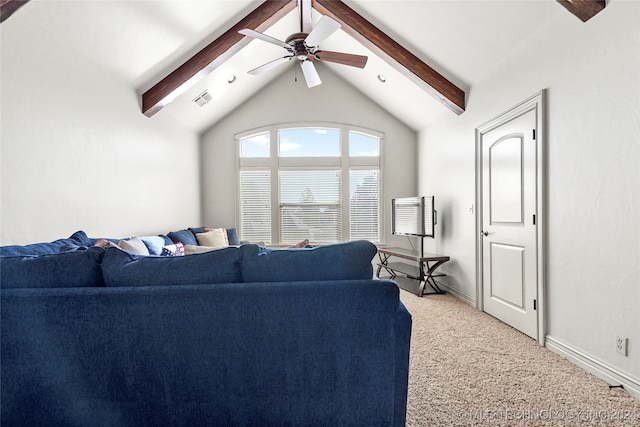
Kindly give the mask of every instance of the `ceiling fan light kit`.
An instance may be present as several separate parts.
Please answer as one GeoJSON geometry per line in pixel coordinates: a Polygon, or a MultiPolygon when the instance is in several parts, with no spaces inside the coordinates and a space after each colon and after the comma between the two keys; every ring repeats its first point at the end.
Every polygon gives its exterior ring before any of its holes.
{"type": "Polygon", "coordinates": [[[309,34],[302,32],[292,34],[284,41],[250,29],[242,29],[238,33],[285,48],[290,54],[276,59],[249,71],[250,75],[259,75],[279,65],[294,59],[299,61],[306,83],[309,88],[319,85],[321,81],[313,62],[317,60],[337,63],[360,68],[364,68],[368,59],[366,56],[319,50],[318,45],[341,27],[340,23],[327,16],[323,16],[309,34]]]}

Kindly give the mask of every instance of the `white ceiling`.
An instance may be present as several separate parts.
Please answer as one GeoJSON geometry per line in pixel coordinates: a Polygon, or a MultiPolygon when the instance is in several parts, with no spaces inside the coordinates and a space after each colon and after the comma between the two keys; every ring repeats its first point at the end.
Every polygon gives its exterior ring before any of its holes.
{"type": "MultiPolygon", "coordinates": [[[[189,1],[183,0],[111,1],[107,0],[79,1],[31,0],[18,13],[28,13],[62,42],[122,79],[139,94],[147,90],[195,53],[214,40],[259,5],[262,1],[224,0],[189,1]]],[[[408,1],[388,0],[345,0],[344,2],[466,92],[516,51],[525,40],[541,30],[548,21],[568,12],[555,1],[419,0],[408,1]]],[[[159,120],[169,114],[194,131],[203,132],[283,72],[293,72],[294,60],[259,76],[247,75],[247,71],[288,53],[284,49],[255,39],[229,60],[195,85],[150,119],[159,120]],[[214,99],[203,108],[191,101],[206,89],[214,99]],[[232,85],[226,81],[231,74],[237,77],[232,85]]],[[[418,130],[442,114],[455,114],[341,30],[322,43],[321,49],[368,55],[369,59],[365,70],[332,63],[318,68],[320,74],[333,71],[412,128],[418,130]],[[381,73],[388,79],[382,84],[377,77],[381,73]]],[[[300,30],[296,9],[268,30],[267,34],[282,40],[300,30]]],[[[314,23],[320,17],[314,10],[314,23]]],[[[308,90],[323,90],[322,85],[308,90]]]]}

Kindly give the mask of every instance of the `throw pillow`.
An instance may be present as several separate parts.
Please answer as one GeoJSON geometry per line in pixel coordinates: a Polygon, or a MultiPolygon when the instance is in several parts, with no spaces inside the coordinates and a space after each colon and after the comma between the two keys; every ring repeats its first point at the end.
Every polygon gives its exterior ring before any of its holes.
{"type": "Polygon", "coordinates": [[[148,248],[145,244],[140,238],[136,237],[131,237],[130,239],[124,240],[120,240],[117,246],[128,252],[138,255],[150,255],[148,248]]]}
{"type": "Polygon", "coordinates": [[[239,248],[231,247],[210,252],[181,257],[161,257],[132,255],[117,248],[107,248],[102,263],[102,269],[106,286],[120,287],[125,286],[159,286],[193,284],[237,283],[241,281],[240,268],[241,252],[239,248]]]}
{"type": "Polygon", "coordinates": [[[241,244],[236,228],[227,228],[227,238],[228,236],[229,245],[238,246],[242,245],[241,244]]]}
{"type": "Polygon", "coordinates": [[[182,256],[185,254],[184,250],[184,246],[182,243],[178,242],[178,243],[171,245],[167,245],[163,247],[161,254],[161,256],[182,256]]]}
{"type": "Polygon", "coordinates": [[[163,237],[159,236],[146,236],[140,238],[144,243],[148,250],[150,255],[161,255],[163,246],[165,245],[165,241],[163,237]]]}
{"type": "Polygon", "coordinates": [[[199,245],[203,246],[216,247],[223,247],[229,245],[227,234],[225,228],[206,228],[204,233],[199,233],[196,235],[199,245]]]}
{"type": "Polygon", "coordinates": [[[195,235],[199,234],[197,233],[201,233],[205,232],[205,227],[203,226],[199,227],[189,227],[188,230],[192,232],[195,235]]]}
{"type": "Polygon", "coordinates": [[[164,243],[164,245],[169,245],[173,244],[173,242],[168,236],[164,235],[159,235],[159,237],[163,239],[164,243]]]}
{"type": "Polygon", "coordinates": [[[73,287],[98,287],[104,285],[100,263],[105,252],[103,248],[91,247],[86,250],[61,253],[57,254],[47,254],[35,256],[22,256],[0,257],[0,287],[5,289],[12,288],[50,288],[73,287]]]}
{"type": "MultiPolygon", "coordinates": [[[[228,245],[235,246],[240,246],[241,242],[239,238],[238,233],[236,228],[226,228],[227,239],[228,241],[228,245]]],[[[196,228],[188,228],[192,233],[197,236],[197,234],[212,230],[212,227],[198,227],[196,228]]]]}
{"type": "Polygon", "coordinates": [[[178,231],[173,231],[167,234],[170,239],[171,239],[174,244],[180,242],[184,245],[198,245],[195,235],[190,231],[186,229],[178,231]]]}
{"type": "Polygon", "coordinates": [[[220,248],[205,246],[199,246],[185,245],[184,250],[185,255],[190,255],[200,253],[209,252],[215,250],[222,249],[220,248]]]}

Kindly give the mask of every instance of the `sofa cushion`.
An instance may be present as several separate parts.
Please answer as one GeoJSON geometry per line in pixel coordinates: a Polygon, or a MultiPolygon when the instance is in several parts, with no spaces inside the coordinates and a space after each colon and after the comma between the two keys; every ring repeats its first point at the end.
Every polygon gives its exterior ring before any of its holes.
{"type": "Polygon", "coordinates": [[[150,252],[145,244],[140,238],[136,237],[132,237],[125,240],[119,240],[118,246],[122,249],[133,254],[140,255],[150,255],[150,252]]]}
{"type": "Polygon", "coordinates": [[[77,231],[68,238],[59,239],[55,241],[47,243],[38,243],[22,246],[18,245],[6,246],[0,247],[0,256],[6,256],[29,255],[55,254],[59,253],[63,247],[74,247],[81,246],[85,247],[92,246],[91,240],[84,231],[77,231]]]}
{"type": "Polygon", "coordinates": [[[241,272],[243,282],[277,282],[362,279],[371,279],[373,275],[372,259],[377,252],[376,246],[366,240],[355,241],[304,248],[270,249],[251,244],[241,246],[242,254],[241,272]]]}
{"type": "Polygon", "coordinates": [[[173,243],[181,243],[184,245],[198,245],[195,235],[189,230],[185,229],[183,230],[168,232],[167,236],[171,239],[173,243]]]}
{"type": "Polygon", "coordinates": [[[192,284],[236,283],[241,281],[240,270],[241,252],[239,248],[230,247],[210,252],[179,257],[165,257],[132,255],[117,248],[108,248],[102,262],[102,269],[106,286],[160,286],[169,285],[192,284]]]}
{"type": "Polygon", "coordinates": [[[82,250],[55,254],[48,254],[33,256],[0,257],[0,288],[49,288],[72,287],[88,287],[105,286],[100,265],[101,260],[105,252],[103,248],[91,247],[86,250],[82,250]]]}

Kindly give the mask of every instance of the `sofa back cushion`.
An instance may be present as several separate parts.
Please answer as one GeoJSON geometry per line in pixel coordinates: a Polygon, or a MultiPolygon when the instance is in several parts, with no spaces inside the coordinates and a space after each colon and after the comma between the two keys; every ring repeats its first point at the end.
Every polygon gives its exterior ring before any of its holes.
{"type": "Polygon", "coordinates": [[[377,251],[376,246],[366,240],[355,241],[304,248],[270,249],[251,244],[241,246],[242,252],[242,258],[241,269],[243,282],[278,282],[303,281],[373,279],[373,267],[371,262],[377,251]]]}
{"type": "Polygon", "coordinates": [[[55,254],[59,253],[62,248],[69,247],[79,247],[77,246],[87,247],[92,245],[92,241],[86,234],[84,231],[78,231],[68,238],[59,239],[55,241],[46,243],[38,243],[21,246],[19,245],[6,246],[0,247],[0,256],[7,256],[30,255],[55,254]]]}
{"type": "Polygon", "coordinates": [[[241,252],[239,248],[231,247],[210,252],[177,257],[138,256],[130,254],[117,248],[108,248],[102,262],[102,269],[106,286],[156,286],[190,284],[236,283],[241,281],[240,270],[241,252]]]}
{"type": "Polygon", "coordinates": [[[4,257],[0,257],[0,285],[3,289],[14,288],[49,288],[72,287],[89,287],[104,286],[104,282],[100,262],[105,252],[103,248],[91,247],[86,250],[53,254],[4,257]]]}

